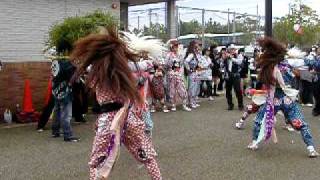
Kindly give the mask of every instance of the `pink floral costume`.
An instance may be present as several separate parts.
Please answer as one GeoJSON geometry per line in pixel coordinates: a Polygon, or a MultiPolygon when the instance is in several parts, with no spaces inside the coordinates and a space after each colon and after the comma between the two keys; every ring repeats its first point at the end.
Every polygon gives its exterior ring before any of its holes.
{"type": "Polygon", "coordinates": [[[150,138],[145,135],[145,123],[141,118],[142,114],[142,110],[133,104],[127,103],[127,100],[120,98],[118,95],[114,94],[110,91],[106,91],[96,88],[96,94],[97,100],[100,105],[115,103],[124,104],[124,106],[119,110],[103,113],[99,115],[96,124],[95,132],[96,132],[89,164],[90,170],[90,180],[107,179],[119,154],[120,143],[122,142],[133,156],[140,162],[144,164],[148,172],[153,180],[162,180],[161,173],[155,158],[156,154],[150,138]]]}
{"type": "Polygon", "coordinates": [[[185,105],[187,103],[187,99],[188,97],[184,81],[183,74],[183,58],[172,52],[171,52],[167,55],[166,62],[166,66],[168,70],[168,76],[169,92],[170,102],[175,105],[178,101],[182,101],[185,105]]]}

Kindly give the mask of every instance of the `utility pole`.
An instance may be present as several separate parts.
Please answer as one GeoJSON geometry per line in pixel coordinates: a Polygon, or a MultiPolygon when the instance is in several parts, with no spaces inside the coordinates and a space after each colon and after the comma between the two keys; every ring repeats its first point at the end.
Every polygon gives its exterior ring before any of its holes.
{"type": "Polygon", "coordinates": [[[265,36],[272,37],[272,0],[265,0],[265,36]]]}
{"type": "Polygon", "coordinates": [[[228,7],[228,22],[227,26],[228,32],[228,40],[230,43],[230,12],[229,14],[230,10],[228,7]]]}
{"type": "Polygon", "coordinates": [[[179,37],[180,35],[180,16],[179,9],[180,8],[176,7],[175,21],[176,27],[176,36],[179,37]]]}
{"type": "Polygon", "coordinates": [[[140,30],[140,16],[138,16],[138,30],[140,30]]]}
{"type": "Polygon", "coordinates": [[[151,28],[152,24],[152,9],[149,9],[149,14],[148,12],[149,18],[149,28],[151,28]]]}
{"type": "Polygon", "coordinates": [[[259,11],[258,7],[259,8],[257,3],[257,10],[256,8],[257,12],[256,23],[256,32],[255,37],[257,40],[259,33],[258,35],[259,31],[259,18],[260,20],[259,15],[259,11]]]}
{"type": "Polygon", "coordinates": [[[236,41],[235,37],[236,29],[236,14],[234,11],[233,16],[233,40],[232,40],[234,44],[236,41]]]}
{"type": "Polygon", "coordinates": [[[179,11],[178,16],[178,24],[179,24],[178,28],[179,26],[177,38],[178,37],[181,35],[181,25],[180,20],[181,22],[181,15],[179,11]]]}
{"type": "Polygon", "coordinates": [[[288,12],[289,17],[291,14],[291,3],[289,3],[288,7],[289,5],[288,12]]]}
{"type": "Polygon", "coordinates": [[[160,25],[159,22],[159,17],[158,13],[154,14],[156,15],[156,37],[159,38],[160,25]]]}
{"type": "Polygon", "coordinates": [[[205,44],[205,36],[204,38],[205,30],[205,9],[202,9],[202,44],[204,48],[205,44]]]}

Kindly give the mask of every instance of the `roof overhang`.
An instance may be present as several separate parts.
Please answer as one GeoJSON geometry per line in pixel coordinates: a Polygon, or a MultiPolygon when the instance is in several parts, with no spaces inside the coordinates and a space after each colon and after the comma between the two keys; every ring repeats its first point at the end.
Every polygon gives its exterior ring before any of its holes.
{"type": "Polygon", "coordinates": [[[120,0],[121,3],[128,3],[129,6],[132,6],[141,5],[155,3],[167,2],[167,0],[120,0]]]}

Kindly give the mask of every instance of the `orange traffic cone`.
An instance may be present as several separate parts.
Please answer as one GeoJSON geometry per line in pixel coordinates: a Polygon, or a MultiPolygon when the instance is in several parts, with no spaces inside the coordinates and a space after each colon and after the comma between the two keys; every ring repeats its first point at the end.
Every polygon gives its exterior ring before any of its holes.
{"type": "Polygon", "coordinates": [[[30,82],[29,80],[25,80],[24,96],[23,101],[23,112],[28,113],[33,113],[34,111],[32,101],[32,95],[30,86],[30,82]]]}
{"type": "Polygon", "coordinates": [[[52,91],[52,83],[51,78],[48,83],[47,92],[46,94],[45,105],[48,105],[49,101],[51,97],[52,91]]]}

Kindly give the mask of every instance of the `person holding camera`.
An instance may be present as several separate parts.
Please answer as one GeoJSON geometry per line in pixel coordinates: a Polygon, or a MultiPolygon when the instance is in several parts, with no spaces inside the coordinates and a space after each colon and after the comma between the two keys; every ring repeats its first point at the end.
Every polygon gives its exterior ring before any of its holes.
{"type": "Polygon", "coordinates": [[[187,52],[185,58],[185,67],[187,72],[188,78],[188,95],[189,103],[190,107],[194,109],[200,106],[197,102],[197,97],[200,91],[199,71],[199,61],[202,57],[201,50],[201,44],[197,41],[191,41],[187,50],[187,52]]]}
{"type": "Polygon", "coordinates": [[[244,107],[243,102],[243,95],[241,91],[241,76],[240,76],[242,61],[243,63],[243,57],[238,57],[236,51],[235,47],[231,44],[228,48],[228,51],[222,54],[222,58],[224,61],[223,66],[224,64],[224,77],[226,84],[226,95],[228,106],[228,110],[233,110],[234,106],[233,102],[232,101],[232,89],[234,89],[238,102],[238,106],[239,110],[243,110],[244,107]]]}
{"type": "Polygon", "coordinates": [[[169,95],[169,99],[171,106],[171,111],[176,111],[176,106],[179,101],[183,104],[182,106],[183,110],[187,111],[191,111],[191,110],[187,105],[188,96],[184,81],[183,74],[183,58],[178,52],[179,44],[177,40],[172,40],[170,43],[170,52],[167,54],[166,59],[165,65],[167,70],[168,83],[169,95]]]}

